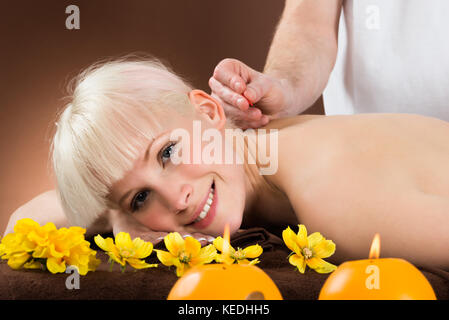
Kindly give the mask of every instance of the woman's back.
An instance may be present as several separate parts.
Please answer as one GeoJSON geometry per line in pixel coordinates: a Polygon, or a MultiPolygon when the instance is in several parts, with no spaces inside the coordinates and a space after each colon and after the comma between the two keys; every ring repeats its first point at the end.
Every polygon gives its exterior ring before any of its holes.
{"type": "Polygon", "coordinates": [[[337,243],[336,258],[366,257],[371,239],[375,232],[379,232],[383,240],[383,254],[415,259],[420,263],[434,263],[449,266],[448,258],[442,258],[442,252],[449,252],[449,123],[437,119],[415,115],[401,114],[362,114],[351,116],[304,116],[274,121],[266,128],[279,128],[279,171],[272,179],[286,194],[292,204],[299,222],[306,224],[313,231],[318,230],[337,243]]]}

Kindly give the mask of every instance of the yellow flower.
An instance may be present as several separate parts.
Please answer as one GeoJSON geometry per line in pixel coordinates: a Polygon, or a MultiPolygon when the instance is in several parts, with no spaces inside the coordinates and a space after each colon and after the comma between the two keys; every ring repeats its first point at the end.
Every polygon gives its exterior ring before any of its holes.
{"type": "Polygon", "coordinates": [[[123,271],[127,263],[136,269],[140,269],[153,267],[157,267],[157,264],[147,264],[144,259],[152,253],[153,249],[153,244],[150,242],[146,242],[138,237],[132,240],[129,233],[121,232],[115,236],[115,244],[113,239],[109,237],[105,239],[98,234],[94,239],[96,244],[108,254],[112,263],[115,261],[121,265],[123,271]]]}
{"type": "Polygon", "coordinates": [[[239,264],[248,264],[253,265],[258,263],[261,261],[257,258],[264,252],[262,248],[259,244],[249,246],[244,249],[239,248],[238,247],[236,251],[232,246],[229,245],[229,255],[224,256],[223,251],[223,241],[224,241],[222,237],[217,237],[213,242],[214,246],[221,252],[221,254],[217,254],[216,261],[220,263],[233,264],[235,261],[239,264]],[[254,260],[248,260],[248,258],[254,260]]]}
{"type": "Polygon", "coordinates": [[[8,259],[8,264],[11,268],[16,269],[23,267],[29,269],[41,268],[43,265],[52,273],[66,272],[66,264],[78,267],[80,275],[84,275],[89,271],[94,271],[101,261],[95,258],[96,252],[89,248],[90,243],[84,239],[85,229],[78,227],[62,228],[58,230],[52,222],[42,226],[31,219],[26,218],[17,221],[13,232],[4,237],[0,246],[0,256],[4,259],[8,259]]]}
{"type": "Polygon", "coordinates": [[[25,237],[24,235],[12,233],[8,233],[2,240],[0,246],[0,255],[3,260],[8,260],[8,265],[13,269],[19,269],[29,260],[31,256],[30,251],[25,248],[23,244],[25,237]]]}
{"type": "Polygon", "coordinates": [[[22,267],[27,267],[35,266],[34,262],[32,262],[32,255],[36,249],[42,251],[48,243],[46,239],[48,236],[48,231],[51,229],[56,229],[53,224],[48,224],[42,227],[36,222],[28,218],[17,221],[14,227],[14,232],[7,235],[3,238],[0,251],[3,259],[7,259],[10,267],[14,269],[19,269],[22,267]]]}
{"type": "Polygon", "coordinates": [[[156,250],[158,259],[166,266],[176,266],[176,273],[178,277],[182,276],[188,269],[194,266],[205,264],[209,263],[215,259],[217,253],[215,247],[212,245],[208,245],[202,248],[200,242],[194,238],[189,236],[184,240],[178,232],[173,232],[164,237],[164,242],[168,251],[156,250]]]}
{"type": "Polygon", "coordinates": [[[48,245],[45,250],[33,253],[33,257],[40,258],[42,254],[47,258],[46,265],[47,269],[52,273],[65,272],[66,266],[68,265],[77,266],[79,274],[84,275],[89,271],[94,271],[101,262],[100,260],[96,258],[96,252],[90,248],[90,243],[84,239],[85,229],[78,227],[71,227],[69,228],[62,228],[49,233],[48,240],[48,245]]]}
{"type": "Polygon", "coordinates": [[[325,261],[323,259],[332,255],[335,251],[335,244],[330,240],[326,240],[318,231],[308,236],[307,235],[307,230],[305,226],[301,224],[299,228],[297,235],[288,227],[283,231],[282,236],[285,243],[288,248],[293,251],[289,258],[289,263],[297,267],[300,272],[305,273],[306,265],[313,269],[319,273],[328,273],[335,270],[336,266],[325,261]]]}

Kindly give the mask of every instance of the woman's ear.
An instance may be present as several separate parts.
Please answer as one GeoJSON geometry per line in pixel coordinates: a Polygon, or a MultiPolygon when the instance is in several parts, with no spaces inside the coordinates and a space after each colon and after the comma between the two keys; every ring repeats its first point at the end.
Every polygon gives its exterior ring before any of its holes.
{"type": "Polygon", "coordinates": [[[201,115],[206,117],[208,121],[210,121],[216,129],[220,130],[224,128],[226,121],[226,117],[222,105],[215,99],[208,94],[201,90],[196,89],[189,92],[189,98],[196,111],[201,115]]]}

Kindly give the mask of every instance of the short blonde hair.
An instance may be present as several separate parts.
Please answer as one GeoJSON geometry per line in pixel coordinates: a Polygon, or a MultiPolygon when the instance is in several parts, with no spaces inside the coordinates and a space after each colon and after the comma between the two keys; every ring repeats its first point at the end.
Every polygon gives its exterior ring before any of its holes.
{"type": "Polygon", "coordinates": [[[160,116],[174,110],[183,115],[192,113],[193,109],[187,95],[193,88],[156,58],[128,56],[122,58],[98,62],[89,67],[72,80],[68,88],[70,100],[58,116],[55,133],[51,145],[52,163],[62,207],[70,223],[84,227],[91,225],[100,214],[112,206],[108,199],[112,184],[122,178],[125,172],[131,169],[134,161],[142,150],[161,128],[160,116]]]}

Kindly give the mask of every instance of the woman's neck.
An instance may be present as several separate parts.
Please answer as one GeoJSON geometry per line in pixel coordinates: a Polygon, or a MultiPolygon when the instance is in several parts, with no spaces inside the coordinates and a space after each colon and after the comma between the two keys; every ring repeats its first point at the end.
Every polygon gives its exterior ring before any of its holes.
{"type": "Polygon", "coordinates": [[[262,161],[265,165],[261,165],[260,156],[266,149],[267,153],[263,155],[265,159],[269,159],[277,164],[268,164],[273,168],[277,168],[278,155],[277,152],[278,134],[277,130],[270,130],[266,132],[256,130],[254,131],[247,130],[243,132],[244,138],[244,147],[240,154],[244,160],[243,167],[245,173],[246,195],[246,199],[242,225],[242,229],[254,226],[264,227],[274,233],[277,233],[288,224],[295,224],[297,223],[295,214],[288,198],[276,182],[276,171],[271,170],[262,170],[267,168],[266,161],[262,161]],[[263,174],[268,172],[272,174],[263,174]]]}

